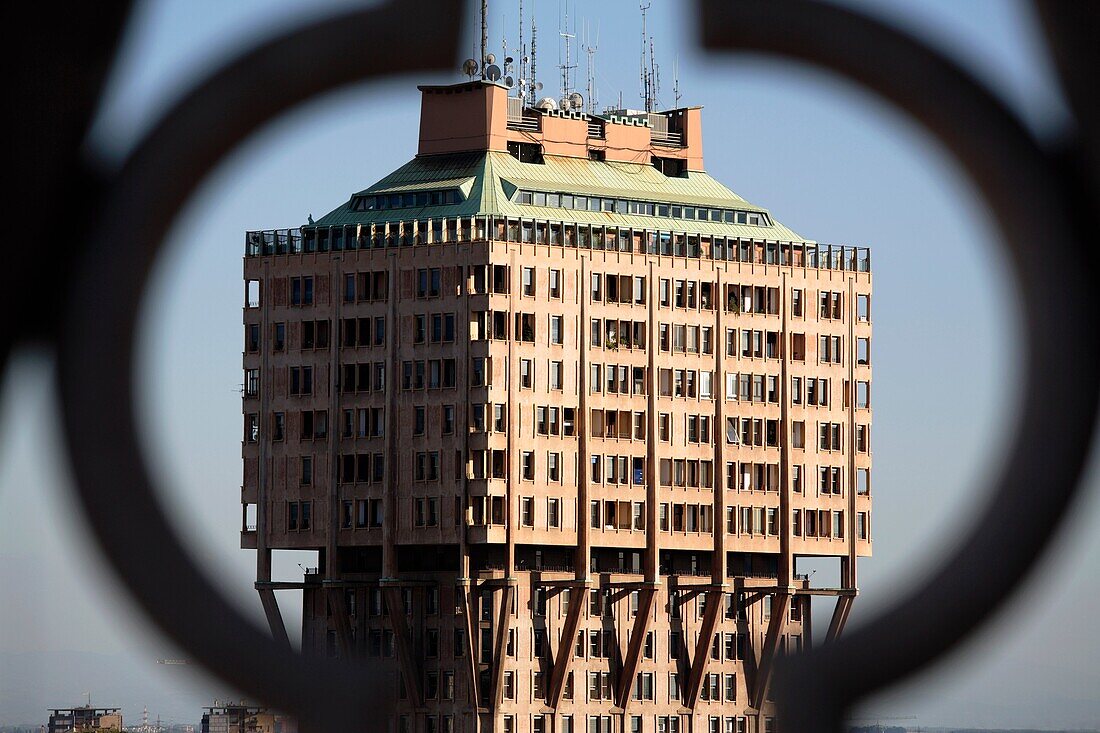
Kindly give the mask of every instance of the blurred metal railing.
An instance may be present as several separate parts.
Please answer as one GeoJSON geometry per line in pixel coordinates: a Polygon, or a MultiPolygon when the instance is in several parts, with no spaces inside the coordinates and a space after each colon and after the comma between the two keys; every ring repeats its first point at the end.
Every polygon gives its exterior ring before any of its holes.
{"type": "MultiPolygon", "coordinates": [[[[130,8],[128,3],[73,5],[58,25],[48,4],[21,8],[20,30],[5,47],[13,80],[9,93],[20,102],[9,163],[20,186],[6,201],[13,220],[48,222],[54,201],[67,204],[66,225],[41,227],[37,246],[10,251],[7,270],[16,286],[4,289],[3,357],[28,340],[55,344],[66,437],[80,503],[104,553],[139,604],[167,636],[223,681],[298,718],[304,731],[373,730],[386,722],[390,702],[368,668],[292,654],[242,618],[195,566],[157,501],[136,433],[132,388],[134,337],[145,282],[175,215],[208,173],[243,140],[281,113],[333,89],[402,72],[443,70],[455,63],[466,14],[460,2],[425,0],[353,11],[296,29],[245,52],[208,76],[162,116],[117,171],[103,171],[84,156],[83,144],[130,8]]],[[[712,51],[769,54],[812,64],[840,75],[893,104],[937,137],[960,163],[996,215],[1023,306],[1024,403],[1003,465],[989,471],[995,489],[987,506],[974,518],[972,533],[927,581],[863,627],[834,643],[782,660],[776,679],[780,731],[835,731],[857,701],[933,662],[987,620],[1024,579],[1048,544],[1077,490],[1095,424],[1098,393],[1096,338],[1087,337],[1097,320],[1097,306],[1088,289],[1096,280],[1096,241],[1086,219],[1100,201],[1100,116],[1098,112],[1097,3],[1034,2],[1076,125],[1056,141],[1038,141],[992,93],[943,55],[898,30],[834,5],[803,0],[699,0],[703,45],[712,51]]]]}

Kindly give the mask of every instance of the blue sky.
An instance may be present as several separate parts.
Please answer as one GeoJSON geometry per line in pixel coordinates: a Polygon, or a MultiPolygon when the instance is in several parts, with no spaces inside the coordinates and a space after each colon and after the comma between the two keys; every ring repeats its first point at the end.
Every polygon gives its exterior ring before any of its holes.
{"type": "MultiPolygon", "coordinates": [[[[983,481],[1016,410],[1015,301],[993,227],[977,194],[932,140],[888,107],[824,73],[757,59],[704,58],[695,47],[692,6],[672,0],[654,0],[650,16],[664,83],[661,100],[671,106],[672,65],[678,66],[683,103],[703,105],[707,171],[807,238],[872,247],[875,276],[874,558],[861,564],[862,592],[852,624],[873,613],[937,562],[938,549],[955,541],[988,491],[983,481]]],[[[244,230],[300,225],[309,214],[318,217],[407,160],[415,149],[419,104],[416,83],[459,81],[458,71],[430,78],[409,76],[328,96],[273,122],[225,161],[182,213],[148,292],[138,369],[145,442],[163,478],[163,499],[201,564],[246,614],[262,619],[252,586],[254,557],[236,548],[240,517],[241,254],[244,230]]],[[[58,439],[49,354],[40,350],[23,354],[5,377],[0,426],[0,588],[19,588],[0,605],[0,724],[39,722],[45,706],[75,704],[90,690],[94,701],[120,703],[133,721],[144,703],[167,718],[196,721],[199,706],[232,693],[195,669],[157,665],[156,658],[179,656],[140,618],[97,559],[68,495],[67,467],[52,460],[58,439]]],[[[1091,495],[1026,593],[992,627],[920,679],[870,704],[868,715],[917,715],[921,725],[1100,727],[1099,636],[1093,626],[1100,610],[1100,515],[1095,464],[1090,474],[1091,495]]],[[[353,2],[273,0],[150,0],[139,7],[88,149],[110,167],[185,88],[223,60],[257,40],[353,2]]],[[[917,33],[967,65],[1043,134],[1057,130],[1065,116],[1026,5],[998,0],[849,2],[917,33]]],[[[633,1],[584,4],[582,14],[600,31],[597,80],[600,102],[639,106],[637,74],[639,14],[633,1]]],[[[540,79],[556,90],[558,1],[526,0],[540,19],[540,79]]],[[[515,41],[514,2],[491,1],[490,47],[500,49],[502,29],[515,41]]],[[[287,557],[275,569],[289,578],[308,557],[287,557]]],[[[292,628],[301,614],[289,595],[283,606],[292,628]]]]}

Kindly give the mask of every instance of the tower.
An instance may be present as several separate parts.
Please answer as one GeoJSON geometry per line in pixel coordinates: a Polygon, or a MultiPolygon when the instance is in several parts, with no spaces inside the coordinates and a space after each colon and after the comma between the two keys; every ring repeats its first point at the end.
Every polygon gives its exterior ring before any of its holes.
{"type": "Polygon", "coordinates": [[[870,258],[867,249],[814,244],[705,173],[700,107],[596,115],[516,104],[502,85],[479,81],[423,88],[419,148],[414,158],[301,230],[248,232],[244,264],[245,290],[243,546],[258,550],[258,588],[275,635],[286,638],[273,593],[290,585],[304,590],[303,648],[310,653],[366,659],[381,670],[397,701],[394,733],[610,733],[771,730],[770,675],[775,656],[810,643],[809,602],[816,594],[838,599],[827,636],[840,634],[857,590],[856,559],[870,554],[870,258]],[[314,549],[321,560],[296,584],[270,582],[272,550],[314,549]],[[835,557],[843,569],[841,587],[815,590],[795,566],[802,556],[835,557]]]}

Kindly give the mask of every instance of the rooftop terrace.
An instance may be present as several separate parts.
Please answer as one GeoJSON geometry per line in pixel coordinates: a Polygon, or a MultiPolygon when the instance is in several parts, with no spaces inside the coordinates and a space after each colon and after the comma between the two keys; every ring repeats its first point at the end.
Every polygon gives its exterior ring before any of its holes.
{"type": "Polygon", "coordinates": [[[246,234],[245,257],[287,256],[355,250],[413,247],[421,248],[476,241],[509,241],[556,247],[633,252],[640,254],[834,270],[871,272],[870,249],[865,247],[710,235],[661,229],[641,229],[583,224],[572,222],[487,216],[471,216],[439,219],[416,219],[361,225],[320,226],[290,229],[251,231],[246,234]]]}

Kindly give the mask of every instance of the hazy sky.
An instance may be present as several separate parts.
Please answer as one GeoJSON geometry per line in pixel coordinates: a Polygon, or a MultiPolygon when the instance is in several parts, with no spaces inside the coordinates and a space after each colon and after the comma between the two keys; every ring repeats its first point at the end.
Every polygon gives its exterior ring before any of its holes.
{"type": "MultiPolygon", "coordinates": [[[[972,509],[988,496],[983,480],[1016,410],[1015,302],[985,209],[942,151],[910,123],[868,96],[817,72],[771,62],[704,58],[695,50],[692,5],[671,0],[655,0],[651,12],[664,84],[660,101],[672,106],[672,68],[677,58],[684,103],[703,104],[707,171],[808,239],[872,246],[875,281],[874,558],[861,563],[861,595],[852,617],[855,625],[918,578],[965,529],[972,509]]],[[[149,294],[138,373],[146,444],[161,471],[165,503],[201,564],[243,611],[263,621],[254,590],[254,555],[237,549],[240,512],[241,255],[244,230],[299,225],[310,214],[318,217],[413,156],[419,105],[416,83],[459,81],[458,72],[432,78],[411,76],[330,96],[271,125],[223,164],[181,216],[149,294]]],[[[89,691],[94,702],[123,705],[129,722],[139,719],[143,705],[169,719],[197,722],[201,706],[231,691],[194,668],[156,665],[157,658],[181,656],[153,632],[99,561],[69,495],[69,475],[59,453],[50,353],[23,353],[5,375],[0,428],[0,724],[43,723],[45,707],[78,704],[89,691]]],[[[1100,509],[1095,458],[1088,498],[1039,574],[995,625],[921,678],[872,703],[866,715],[917,716],[921,725],[1100,727],[1100,637],[1095,626],[1100,610],[1100,509]]],[[[94,136],[93,149],[112,165],[178,93],[217,63],[263,37],[351,2],[153,0],[140,6],[94,136]]],[[[1040,131],[1056,130],[1064,113],[1025,5],[1007,1],[897,0],[853,4],[910,28],[968,65],[1040,131]]],[[[592,35],[599,30],[598,100],[638,106],[638,4],[625,0],[584,4],[592,35]]],[[[558,0],[527,0],[540,20],[540,79],[556,90],[558,0]]],[[[503,14],[514,43],[514,2],[491,1],[490,46],[500,48],[503,14]]],[[[295,595],[281,598],[291,629],[301,624],[295,595]]],[[[276,572],[290,579],[305,557],[282,558],[276,572]]]]}

